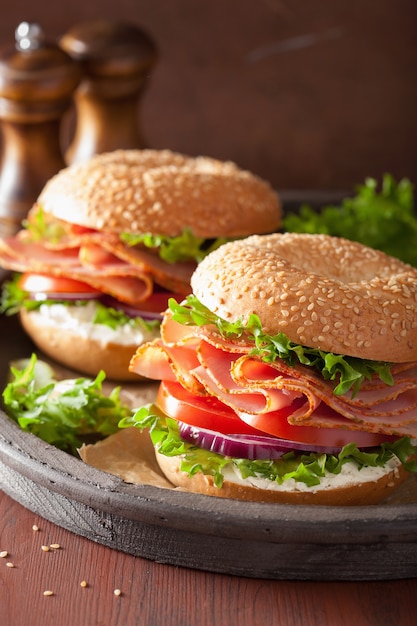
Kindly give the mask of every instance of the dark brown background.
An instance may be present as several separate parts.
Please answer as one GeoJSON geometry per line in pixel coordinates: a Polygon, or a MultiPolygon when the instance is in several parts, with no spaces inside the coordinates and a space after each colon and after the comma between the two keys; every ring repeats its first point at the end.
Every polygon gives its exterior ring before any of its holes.
{"type": "Polygon", "coordinates": [[[233,161],[269,179],[277,189],[350,189],[369,175],[380,178],[385,171],[417,182],[417,86],[416,82],[417,54],[416,26],[417,6],[415,0],[182,0],[65,0],[45,3],[28,0],[8,0],[0,25],[0,42],[5,43],[13,39],[15,27],[22,21],[38,22],[49,38],[55,38],[80,21],[102,17],[133,21],[148,30],[158,43],[160,58],[143,99],[140,117],[149,145],[156,148],[169,148],[194,155],[203,154],[233,161]]]}

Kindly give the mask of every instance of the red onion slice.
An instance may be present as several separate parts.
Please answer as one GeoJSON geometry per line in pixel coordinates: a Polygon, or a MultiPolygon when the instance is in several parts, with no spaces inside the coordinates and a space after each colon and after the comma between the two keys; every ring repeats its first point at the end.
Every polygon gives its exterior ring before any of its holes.
{"type": "Polygon", "coordinates": [[[327,446],[311,445],[303,443],[280,439],[275,437],[239,434],[230,434],[226,435],[208,429],[204,429],[189,425],[178,420],[179,432],[181,437],[186,441],[204,449],[226,456],[236,458],[242,458],[250,460],[272,460],[281,458],[284,454],[293,451],[324,453],[337,455],[341,449],[327,446]]]}

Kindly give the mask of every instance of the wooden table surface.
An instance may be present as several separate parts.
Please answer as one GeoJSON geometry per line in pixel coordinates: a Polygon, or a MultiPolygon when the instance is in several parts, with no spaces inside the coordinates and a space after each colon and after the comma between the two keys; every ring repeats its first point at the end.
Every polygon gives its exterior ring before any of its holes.
{"type": "Polygon", "coordinates": [[[78,536],[41,518],[0,491],[0,624],[11,626],[229,626],[352,626],[413,626],[416,622],[415,600],[417,593],[417,579],[377,582],[318,582],[262,580],[196,571],[157,563],[116,551],[78,536]]]}

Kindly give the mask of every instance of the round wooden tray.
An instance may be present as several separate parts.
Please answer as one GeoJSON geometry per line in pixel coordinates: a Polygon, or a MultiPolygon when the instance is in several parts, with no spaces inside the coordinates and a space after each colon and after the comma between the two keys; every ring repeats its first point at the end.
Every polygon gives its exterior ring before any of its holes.
{"type": "MultiPolygon", "coordinates": [[[[199,495],[144,485],[128,484],[117,477],[96,469],[25,432],[0,411],[0,488],[25,507],[48,520],[77,534],[115,549],[163,563],[228,574],[271,579],[304,580],[380,580],[417,577],[417,497],[412,502],[363,507],[300,506],[248,503],[199,495]]],[[[5,382],[10,359],[30,356],[33,347],[21,331],[16,319],[0,317],[0,381],[5,382]]]]}

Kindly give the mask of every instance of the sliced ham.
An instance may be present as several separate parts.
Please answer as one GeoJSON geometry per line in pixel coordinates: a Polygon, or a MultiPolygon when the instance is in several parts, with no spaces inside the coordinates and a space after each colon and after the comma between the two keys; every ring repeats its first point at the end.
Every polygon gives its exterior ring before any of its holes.
{"type": "Polygon", "coordinates": [[[169,263],[160,258],[157,253],[136,247],[131,247],[124,244],[117,238],[104,238],[102,244],[103,248],[111,252],[126,263],[134,266],[141,267],[150,274],[155,282],[170,291],[177,292],[185,295],[190,293],[190,284],[191,276],[196,266],[196,262],[169,263]]]}
{"type": "Polygon", "coordinates": [[[191,347],[177,346],[168,347],[159,339],[153,340],[153,342],[140,346],[131,360],[129,370],[145,378],[175,382],[179,381],[186,388],[194,393],[202,392],[202,386],[193,375],[193,371],[199,364],[197,357],[196,350],[191,347]]]}
{"type": "MultiPolygon", "coordinates": [[[[105,252],[108,252],[129,265],[141,268],[150,274],[156,283],[168,290],[186,295],[190,292],[189,284],[191,276],[196,266],[194,261],[175,263],[169,263],[160,258],[156,251],[125,244],[116,233],[98,231],[81,227],[53,218],[53,228],[59,232],[60,236],[56,239],[46,239],[41,242],[43,249],[55,254],[70,248],[81,249],[80,256],[84,256],[86,262],[102,264],[106,262],[105,252]]],[[[31,230],[24,229],[18,233],[17,238],[27,246],[31,243],[31,230]]],[[[29,221],[33,223],[36,219],[36,211],[29,213],[29,221]]],[[[48,215],[44,215],[44,219],[48,219],[48,215]]]]}
{"type": "Polygon", "coordinates": [[[185,295],[190,292],[190,279],[195,266],[195,262],[171,264],[162,260],[153,252],[127,246],[115,234],[90,231],[74,234],[73,239],[69,235],[60,240],[60,245],[42,241],[30,241],[28,231],[23,230],[15,236],[0,240],[0,265],[6,269],[18,272],[26,272],[41,273],[70,278],[81,281],[135,307],[152,295],[154,283],[169,291],[185,295]]]}
{"type": "Polygon", "coordinates": [[[49,274],[53,276],[69,278],[83,282],[104,293],[112,296],[125,303],[138,307],[142,301],[147,299],[153,293],[153,282],[151,277],[140,269],[117,261],[113,263],[104,265],[85,266],[80,263],[78,251],[72,248],[58,251],[58,253],[47,250],[38,244],[24,244],[16,238],[14,239],[0,240],[0,262],[3,267],[18,272],[28,272],[49,274]]]}
{"type": "Polygon", "coordinates": [[[155,341],[140,345],[136,352],[131,359],[129,369],[140,376],[150,379],[171,381],[176,382],[175,370],[165,348],[159,340],[153,340],[155,341]]]}
{"type": "MultiPolygon", "coordinates": [[[[376,377],[365,383],[355,397],[349,392],[340,397],[334,394],[334,382],[325,379],[313,368],[299,364],[291,366],[278,358],[270,364],[251,354],[251,346],[242,340],[230,341],[219,336],[213,327],[180,325],[166,314],[162,326],[161,339],[158,344],[158,359],[164,359],[171,372],[190,392],[194,390],[196,381],[210,394],[234,410],[242,420],[256,427],[256,416],[270,415],[271,420],[286,418],[290,424],[326,428],[341,428],[354,431],[364,431],[398,436],[409,435],[417,438],[417,363],[405,363],[392,367],[393,385],[386,385],[376,377]],[[198,361],[194,363],[188,354],[186,359],[183,354],[195,351],[198,361]]],[[[132,360],[132,367],[139,373],[144,373],[144,363],[140,357],[132,360]]],[[[146,368],[147,375],[152,378],[152,369],[149,358],[146,368]]]]}
{"type": "MultiPolygon", "coordinates": [[[[0,260],[2,265],[7,269],[15,269],[14,265],[27,268],[32,264],[41,265],[39,264],[51,265],[58,264],[64,267],[74,266],[79,264],[78,248],[69,247],[61,249],[57,252],[46,248],[41,244],[32,242],[26,242],[19,237],[9,237],[0,239],[0,260]]],[[[15,270],[20,272],[20,269],[15,270]]]]}

